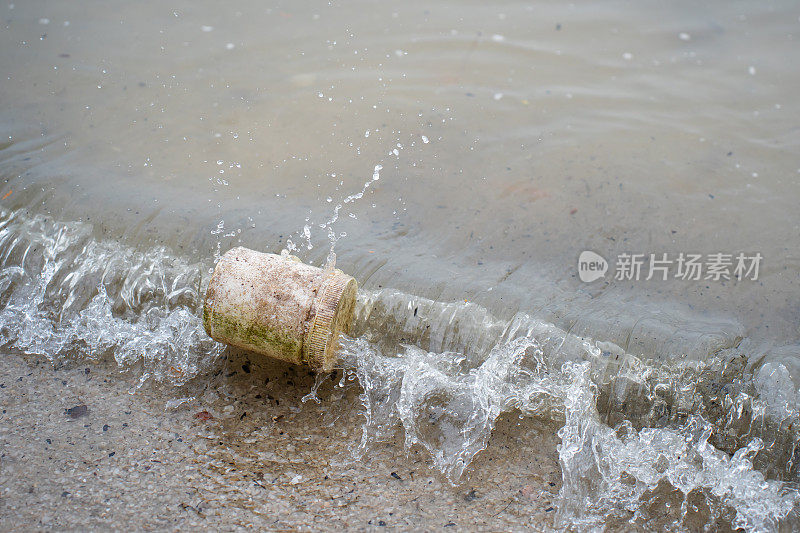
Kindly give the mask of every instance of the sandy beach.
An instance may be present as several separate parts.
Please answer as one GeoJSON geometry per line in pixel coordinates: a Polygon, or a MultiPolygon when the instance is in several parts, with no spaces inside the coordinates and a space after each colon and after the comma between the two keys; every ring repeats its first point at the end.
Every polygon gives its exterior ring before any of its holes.
{"type": "Polygon", "coordinates": [[[213,529],[326,530],[333,528],[359,530],[420,530],[439,529],[544,530],[551,524],[560,481],[553,427],[545,422],[508,416],[500,422],[488,449],[477,458],[463,482],[454,487],[432,467],[426,454],[415,449],[404,458],[402,441],[390,442],[373,449],[361,461],[352,458],[349,444],[359,441],[361,424],[356,384],[334,390],[330,381],[320,389],[321,404],[300,401],[315,381],[308,373],[278,365],[265,365],[240,353],[225,361],[207,384],[186,387],[181,393],[198,396],[175,409],[166,409],[166,401],[182,397],[171,391],[142,389],[130,395],[138,380],[119,374],[114,364],[70,364],[54,369],[47,360],[6,354],[0,359],[0,449],[0,524],[5,531],[56,530],[110,530],[121,524],[135,530],[213,529]],[[74,419],[66,410],[84,405],[87,411],[74,419]]]}

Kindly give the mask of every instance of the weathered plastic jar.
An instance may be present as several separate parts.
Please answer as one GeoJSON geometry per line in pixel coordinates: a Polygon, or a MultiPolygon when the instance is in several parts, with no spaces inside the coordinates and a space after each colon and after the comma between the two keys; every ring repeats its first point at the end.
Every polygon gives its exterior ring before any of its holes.
{"type": "Polygon", "coordinates": [[[291,363],[306,365],[317,371],[331,371],[337,360],[336,353],[340,334],[348,332],[353,318],[357,288],[356,280],[337,269],[325,270],[305,264],[292,256],[284,257],[239,247],[228,251],[218,262],[208,285],[204,307],[203,320],[206,331],[215,340],[291,363]]]}

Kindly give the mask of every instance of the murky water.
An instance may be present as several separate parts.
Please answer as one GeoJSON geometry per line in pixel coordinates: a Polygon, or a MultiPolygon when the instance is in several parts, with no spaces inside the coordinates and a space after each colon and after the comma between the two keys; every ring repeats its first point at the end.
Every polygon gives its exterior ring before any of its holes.
{"type": "Polygon", "coordinates": [[[560,427],[563,487],[556,522],[590,529],[603,523],[646,523],[653,503],[673,509],[665,523],[681,530],[718,522],[757,531],[795,524],[800,368],[800,210],[798,7],[795,3],[484,3],[316,4],[242,2],[232,6],[193,2],[149,5],[26,1],[3,5],[0,38],[0,125],[2,334],[7,345],[56,360],[112,357],[143,379],[183,384],[214,367],[223,348],[206,338],[196,314],[208,273],[219,253],[240,244],[275,253],[287,247],[309,263],[322,264],[334,242],[337,265],[362,283],[355,338],[345,340],[345,365],[362,386],[365,418],[361,451],[400,432],[409,446],[422,446],[443,474],[456,483],[489,440],[496,418],[509,411],[552,420],[560,427]],[[676,261],[681,254],[729,255],[727,278],[705,269],[699,280],[681,279],[676,261]],[[586,284],[578,276],[578,257],[585,249],[598,253],[610,263],[605,278],[586,284]],[[622,253],[644,255],[640,279],[615,279],[622,253]],[[762,256],[757,277],[735,273],[737,255],[762,256]],[[657,263],[664,253],[673,262],[664,281],[657,263]]]}

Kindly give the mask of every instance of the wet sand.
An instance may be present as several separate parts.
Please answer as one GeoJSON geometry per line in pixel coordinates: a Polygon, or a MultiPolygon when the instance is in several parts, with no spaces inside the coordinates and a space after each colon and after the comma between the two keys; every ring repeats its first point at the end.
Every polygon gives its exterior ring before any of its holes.
{"type": "Polygon", "coordinates": [[[0,526],[4,530],[109,530],[124,524],[135,530],[174,530],[190,528],[233,530],[248,528],[328,530],[332,528],[371,530],[385,527],[401,529],[436,529],[543,530],[552,525],[556,496],[561,485],[554,428],[546,422],[506,415],[499,422],[487,449],[479,455],[457,487],[431,468],[428,454],[415,449],[404,459],[401,440],[374,446],[363,460],[353,460],[349,446],[359,441],[362,421],[356,384],[335,389],[329,380],[320,389],[321,404],[300,401],[313,385],[313,378],[299,368],[267,364],[242,353],[231,353],[214,374],[169,394],[145,387],[130,395],[139,378],[119,374],[114,363],[86,364],[75,363],[55,368],[45,359],[5,354],[0,359],[0,455],[0,526]],[[165,402],[189,394],[198,398],[166,411],[165,402]],[[88,410],[74,410],[75,419],[65,410],[85,404],[88,410]]]}

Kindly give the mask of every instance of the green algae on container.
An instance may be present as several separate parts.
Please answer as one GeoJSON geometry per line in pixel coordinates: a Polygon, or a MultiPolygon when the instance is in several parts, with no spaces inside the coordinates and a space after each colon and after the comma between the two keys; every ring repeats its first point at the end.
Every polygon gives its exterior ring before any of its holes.
{"type": "Polygon", "coordinates": [[[238,246],[224,254],[216,265],[207,290],[203,314],[203,323],[208,334],[217,341],[260,353],[272,358],[295,364],[305,364],[318,371],[330,371],[335,365],[339,334],[348,332],[353,318],[357,288],[356,280],[337,269],[325,270],[302,263],[297,258],[259,252],[238,246]]]}

